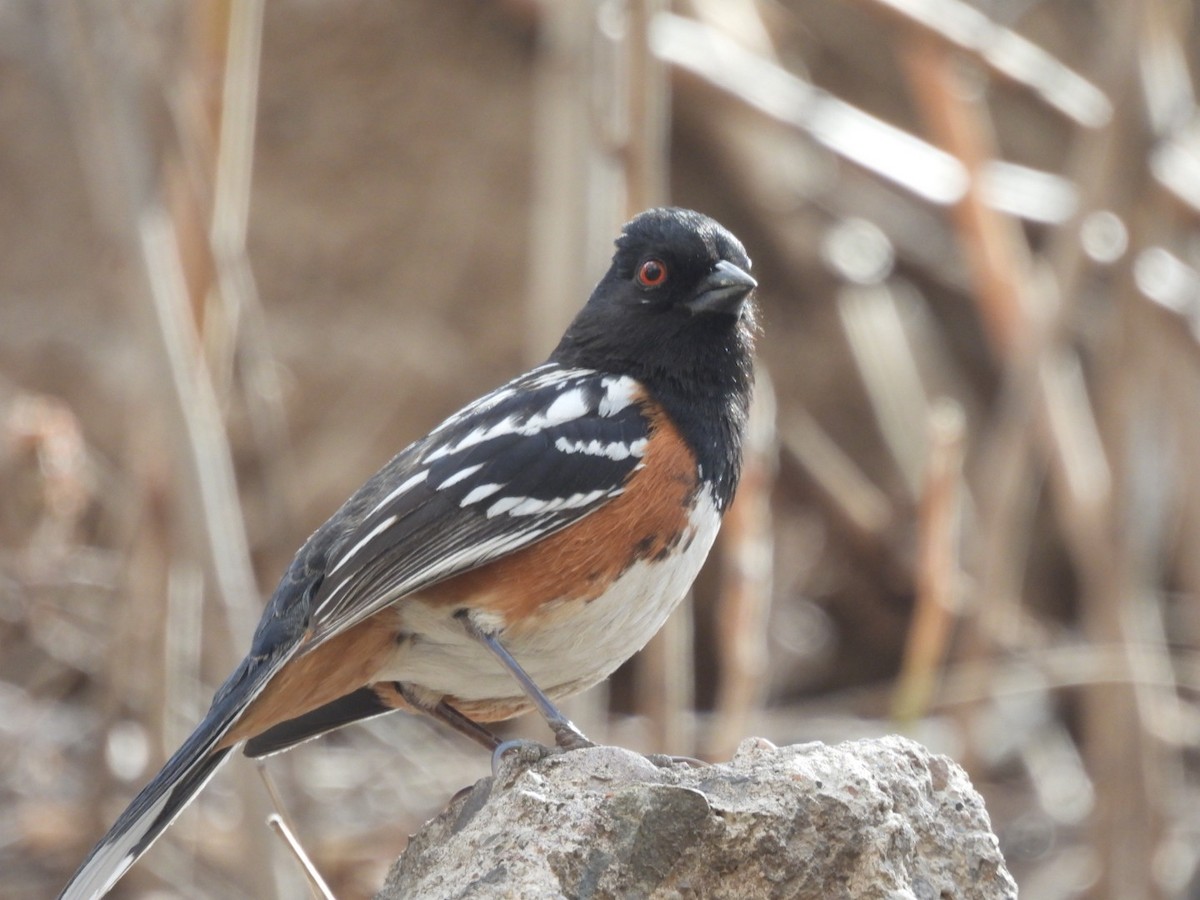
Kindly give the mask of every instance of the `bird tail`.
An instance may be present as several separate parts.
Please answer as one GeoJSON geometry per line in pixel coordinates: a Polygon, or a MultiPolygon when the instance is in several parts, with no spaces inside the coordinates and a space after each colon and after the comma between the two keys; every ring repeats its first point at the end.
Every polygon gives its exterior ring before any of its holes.
{"type": "Polygon", "coordinates": [[[93,900],[104,896],[127,870],[151,845],[205,785],[228,755],[230,748],[213,749],[228,727],[226,716],[215,716],[213,710],[153,779],[135,798],[107,833],[94,848],[59,895],[59,900],[93,900]]]}
{"type": "Polygon", "coordinates": [[[289,654],[279,654],[268,660],[247,656],[217,692],[207,715],[152,780],[143,788],[91,852],[59,895],[58,900],[96,900],[107,894],[120,878],[147,850],[208,782],[232,749],[224,739],[240,715],[287,658],[289,654]]]}

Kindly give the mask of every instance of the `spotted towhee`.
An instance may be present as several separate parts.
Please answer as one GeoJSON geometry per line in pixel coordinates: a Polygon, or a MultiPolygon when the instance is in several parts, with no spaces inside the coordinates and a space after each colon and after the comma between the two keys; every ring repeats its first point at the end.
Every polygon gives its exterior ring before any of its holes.
{"type": "Polygon", "coordinates": [[[625,225],[610,268],[547,361],[477,400],[402,451],[350,498],[300,549],[277,588],[255,632],[249,653],[217,693],[203,721],[99,842],[60,896],[72,900],[103,896],[172,821],[237,745],[252,758],[273,753],[343,725],[397,709],[426,712],[493,749],[499,741],[483,726],[537,707],[565,749],[589,743],[551,703],[601,681],[651,638],[684,595],[705,559],[738,482],[742,441],[752,386],[753,280],[742,243],[710,217],[673,207],[646,211],[625,225]]]}

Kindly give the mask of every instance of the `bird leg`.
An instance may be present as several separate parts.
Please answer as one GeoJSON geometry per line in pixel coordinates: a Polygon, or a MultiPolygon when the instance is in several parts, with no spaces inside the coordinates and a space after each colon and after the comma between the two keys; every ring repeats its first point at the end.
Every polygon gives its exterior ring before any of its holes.
{"type": "Polygon", "coordinates": [[[444,700],[432,703],[403,682],[394,682],[393,686],[409,705],[441,721],[455,730],[482,745],[487,749],[494,752],[503,742],[487,728],[471,719],[444,700]]]}
{"type": "Polygon", "coordinates": [[[465,609],[455,615],[462,621],[467,633],[490,650],[513,676],[525,693],[533,702],[555,735],[556,744],[565,751],[595,746],[552,702],[502,644],[496,636],[486,631],[473,621],[465,609]]]}

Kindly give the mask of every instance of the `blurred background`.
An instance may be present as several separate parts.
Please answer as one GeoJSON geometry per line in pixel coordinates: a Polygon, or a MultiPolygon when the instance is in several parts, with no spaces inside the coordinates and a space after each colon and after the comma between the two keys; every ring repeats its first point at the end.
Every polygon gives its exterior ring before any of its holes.
{"type": "MultiPolygon", "coordinates": [[[[981,792],[1024,898],[1200,897],[1200,557],[1194,545],[1200,518],[1200,125],[1195,96],[1200,36],[1189,0],[562,0],[192,0],[0,0],[0,897],[51,897],[140,785],[188,733],[245,647],[264,600],[297,546],[371,471],[458,406],[545,355],[606,264],[617,227],[635,211],[664,201],[707,211],[741,236],[754,260],[764,326],[754,435],[741,492],[694,600],[645,652],[569,710],[594,739],[725,760],[749,734],[784,743],[906,733],[963,763],[981,792]]],[[[418,825],[489,768],[478,748],[428,722],[397,715],[311,743],[259,767],[237,757],[118,888],[116,897],[298,897],[308,892],[288,831],[340,898],[369,897],[418,825]]],[[[532,718],[504,733],[548,739],[532,718]]]]}

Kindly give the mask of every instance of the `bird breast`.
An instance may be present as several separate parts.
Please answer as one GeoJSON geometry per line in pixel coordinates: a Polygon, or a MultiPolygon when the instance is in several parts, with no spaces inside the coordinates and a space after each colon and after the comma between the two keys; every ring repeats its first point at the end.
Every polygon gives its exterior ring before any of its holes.
{"type": "MultiPolygon", "coordinates": [[[[515,712],[527,707],[518,685],[491,653],[468,635],[455,614],[466,608],[478,624],[494,632],[544,692],[553,698],[569,696],[601,681],[649,641],[684,597],[714,542],[720,518],[707,487],[698,491],[673,544],[629,565],[595,595],[546,597],[534,607],[514,607],[497,596],[506,586],[488,577],[489,593],[460,598],[452,604],[442,592],[405,598],[397,606],[402,626],[402,638],[375,681],[401,681],[457,703],[464,711],[496,701],[511,700],[498,706],[515,712]]],[[[477,716],[482,720],[505,716],[477,716]]]]}

